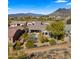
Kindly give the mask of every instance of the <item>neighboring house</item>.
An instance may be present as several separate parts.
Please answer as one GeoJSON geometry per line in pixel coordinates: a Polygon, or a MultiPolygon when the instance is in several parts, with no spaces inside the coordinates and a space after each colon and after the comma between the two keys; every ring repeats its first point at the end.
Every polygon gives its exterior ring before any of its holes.
{"type": "Polygon", "coordinates": [[[27,27],[28,27],[30,32],[37,32],[44,31],[47,25],[42,22],[38,21],[34,22],[29,22],[26,24],[31,23],[33,24],[31,25],[27,25],[27,27]]]}
{"type": "Polygon", "coordinates": [[[45,31],[46,30],[46,26],[50,23],[46,22],[36,21],[27,21],[29,22],[23,21],[13,21],[10,25],[10,27],[15,27],[20,26],[18,27],[25,25],[27,28],[28,26],[29,32],[29,33],[32,32],[38,32],[45,31]]]}
{"type": "Polygon", "coordinates": [[[26,24],[26,21],[13,21],[10,23],[10,27],[13,27],[22,26],[26,24]]]}

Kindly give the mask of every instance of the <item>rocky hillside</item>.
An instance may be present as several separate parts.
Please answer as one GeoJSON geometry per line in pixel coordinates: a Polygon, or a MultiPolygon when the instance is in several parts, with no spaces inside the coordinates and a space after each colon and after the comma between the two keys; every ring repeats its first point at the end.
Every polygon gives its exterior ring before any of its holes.
{"type": "Polygon", "coordinates": [[[66,17],[71,16],[71,9],[70,8],[68,9],[64,8],[60,8],[54,12],[48,15],[51,16],[55,16],[66,17]]]}

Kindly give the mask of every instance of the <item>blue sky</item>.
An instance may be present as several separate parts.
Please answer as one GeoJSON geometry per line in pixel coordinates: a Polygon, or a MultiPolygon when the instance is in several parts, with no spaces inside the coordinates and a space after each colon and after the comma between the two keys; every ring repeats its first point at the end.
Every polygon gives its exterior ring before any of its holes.
{"type": "Polygon", "coordinates": [[[54,12],[56,9],[61,8],[70,8],[71,4],[71,1],[69,0],[8,0],[8,12],[9,14],[22,13],[31,13],[44,14],[48,14],[54,12]]]}

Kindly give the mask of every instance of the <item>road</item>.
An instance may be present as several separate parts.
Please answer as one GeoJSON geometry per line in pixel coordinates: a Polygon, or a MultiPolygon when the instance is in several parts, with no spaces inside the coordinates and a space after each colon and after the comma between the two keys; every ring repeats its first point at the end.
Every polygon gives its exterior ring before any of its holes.
{"type": "Polygon", "coordinates": [[[47,51],[51,49],[67,49],[68,48],[68,44],[63,44],[59,45],[55,45],[42,47],[36,48],[27,49],[23,50],[25,51],[25,53],[29,54],[37,52],[42,52],[47,51]]]}
{"type": "MultiPolygon", "coordinates": [[[[64,44],[58,45],[47,46],[35,48],[28,49],[20,50],[18,52],[22,51],[29,55],[32,53],[40,52],[49,51],[47,50],[51,50],[55,49],[53,50],[57,49],[61,50],[59,49],[68,49],[69,44],[67,43],[64,44]]],[[[13,56],[15,57],[16,57],[18,56],[13,56]]],[[[11,57],[12,57],[12,56],[8,56],[11,57]]]]}

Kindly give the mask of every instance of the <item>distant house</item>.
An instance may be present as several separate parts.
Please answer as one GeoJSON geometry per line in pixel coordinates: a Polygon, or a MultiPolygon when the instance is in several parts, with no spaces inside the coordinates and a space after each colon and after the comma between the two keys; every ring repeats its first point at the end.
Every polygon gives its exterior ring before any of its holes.
{"type": "Polygon", "coordinates": [[[20,26],[18,27],[25,25],[28,27],[30,33],[31,32],[37,31],[38,32],[46,30],[46,26],[50,23],[46,22],[36,21],[27,21],[29,22],[23,21],[13,21],[10,25],[10,27],[15,27],[20,26]]]}
{"type": "Polygon", "coordinates": [[[13,21],[10,23],[10,27],[13,27],[22,26],[26,24],[26,21],[13,21]]]}

